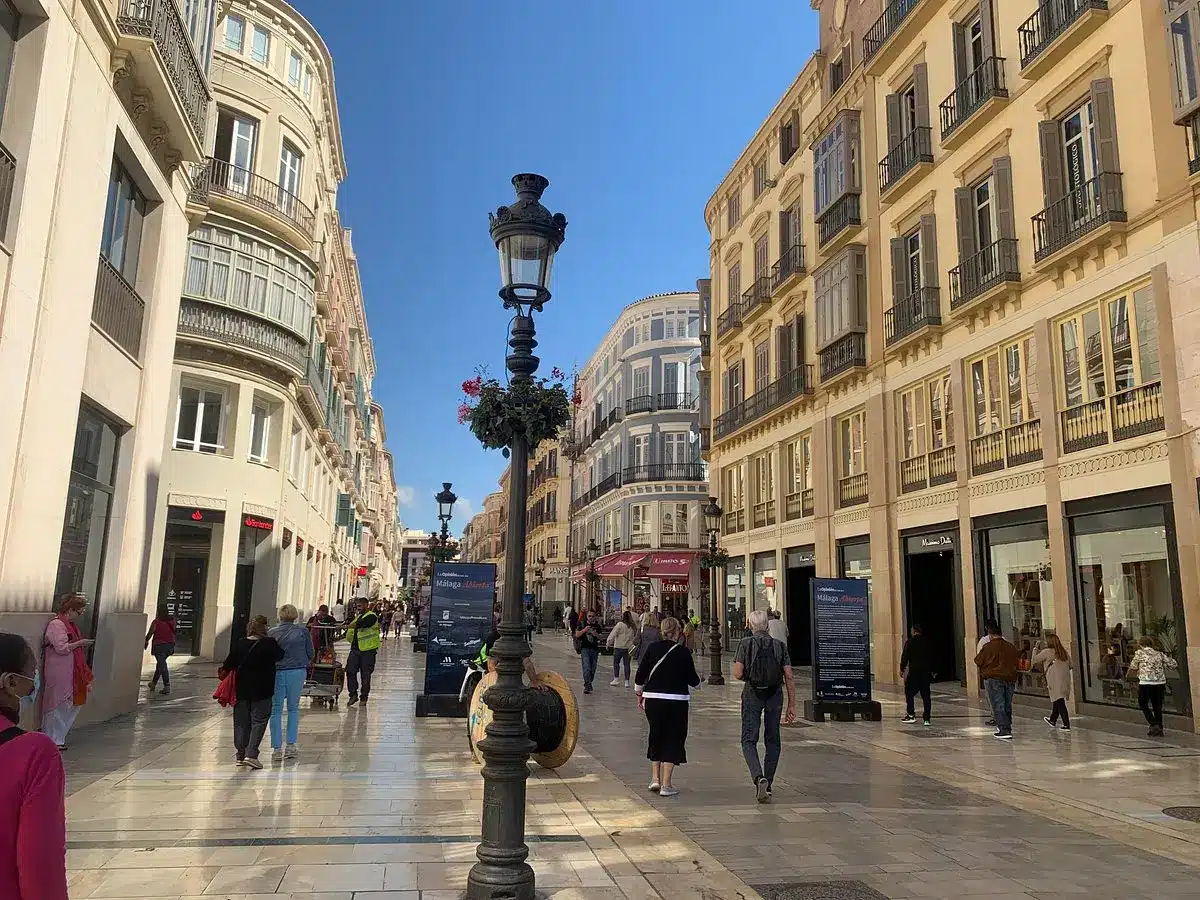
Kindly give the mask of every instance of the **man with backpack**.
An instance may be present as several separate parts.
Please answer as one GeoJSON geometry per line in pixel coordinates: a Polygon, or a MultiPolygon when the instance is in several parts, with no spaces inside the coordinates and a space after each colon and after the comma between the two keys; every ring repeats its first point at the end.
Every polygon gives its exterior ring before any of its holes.
{"type": "Polygon", "coordinates": [[[760,803],[770,802],[774,779],[781,752],[781,718],[790,725],[795,719],[795,689],[790,658],[786,644],[771,637],[768,630],[769,617],[767,611],[762,609],[751,612],[748,618],[751,635],[742,639],[737,650],[733,671],[734,678],[745,683],[741,700],[741,747],[760,803]],[[765,759],[760,763],[758,747],[761,722],[764,735],[765,759]],[[785,713],[783,699],[785,687],[787,702],[785,713]]]}

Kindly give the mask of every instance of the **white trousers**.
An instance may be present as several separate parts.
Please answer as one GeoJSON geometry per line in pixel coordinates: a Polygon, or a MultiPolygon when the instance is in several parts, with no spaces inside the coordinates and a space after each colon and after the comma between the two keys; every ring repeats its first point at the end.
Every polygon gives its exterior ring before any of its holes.
{"type": "Polygon", "coordinates": [[[69,701],[67,703],[43,713],[42,724],[42,732],[51,738],[59,746],[65,745],[67,736],[77,717],[80,708],[69,701]]]}

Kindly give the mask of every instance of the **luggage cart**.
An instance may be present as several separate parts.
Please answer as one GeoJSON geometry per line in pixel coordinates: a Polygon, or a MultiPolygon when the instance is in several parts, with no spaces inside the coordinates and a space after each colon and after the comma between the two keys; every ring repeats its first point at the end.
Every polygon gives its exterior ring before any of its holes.
{"type": "Polygon", "coordinates": [[[330,661],[313,663],[301,692],[301,696],[311,698],[313,706],[319,706],[331,709],[337,709],[345,678],[343,665],[334,658],[330,661]]]}

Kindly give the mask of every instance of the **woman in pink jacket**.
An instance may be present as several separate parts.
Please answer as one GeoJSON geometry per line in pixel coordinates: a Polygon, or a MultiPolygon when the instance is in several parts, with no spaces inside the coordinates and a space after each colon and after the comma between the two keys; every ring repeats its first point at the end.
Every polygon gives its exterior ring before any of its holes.
{"type": "Polygon", "coordinates": [[[60,750],[65,750],[67,736],[82,706],[86,703],[93,675],[87,663],[87,648],[95,642],[83,637],[77,624],[86,606],[84,596],[77,594],[64,594],[60,601],[59,614],[47,624],[44,643],[44,669],[45,683],[42,704],[42,731],[54,741],[60,750]]]}
{"type": "Polygon", "coordinates": [[[66,864],[65,776],[60,754],[51,739],[43,734],[24,731],[17,726],[22,707],[36,701],[39,685],[35,655],[22,636],[0,632],[0,898],[7,900],[68,900],[66,864]]]}

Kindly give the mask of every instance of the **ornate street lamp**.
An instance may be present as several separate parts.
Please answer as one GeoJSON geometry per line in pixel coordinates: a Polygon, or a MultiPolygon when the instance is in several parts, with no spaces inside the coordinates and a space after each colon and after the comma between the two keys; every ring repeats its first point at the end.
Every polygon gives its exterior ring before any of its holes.
{"type": "Polygon", "coordinates": [[[596,572],[595,565],[600,553],[600,548],[593,537],[588,543],[585,550],[588,560],[588,574],[587,578],[589,586],[587,613],[596,609],[596,587],[600,578],[596,572]]]}
{"type": "Polygon", "coordinates": [[[438,505],[438,517],[441,522],[441,547],[444,552],[449,542],[449,523],[452,518],[452,509],[458,498],[451,490],[452,484],[444,481],[442,490],[433,497],[438,505]]]}
{"type": "MultiPolygon", "coordinates": [[[[529,440],[519,432],[509,447],[511,461],[508,508],[514,512],[508,519],[500,636],[490,652],[496,662],[497,680],[484,697],[494,716],[478,746],[483,756],[484,797],[481,836],[476,862],[469,873],[466,900],[534,900],[536,875],[527,861],[529,851],[525,841],[527,762],[533,747],[524,715],[530,699],[523,681],[524,661],[532,651],[523,631],[522,596],[525,580],[526,516],[514,513],[527,507],[529,440]]],[[[503,307],[517,312],[511,322],[506,367],[510,374],[509,391],[531,384],[538,365],[533,314],[551,299],[549,284],[554,257],[565,238],[566,217],[551,213],[539,202],[549,180],[538,174],[518,174],[511,179],[518,199],[490,216],[490,233],[499,255],[503,307]]]]}
{"type": "Polygon", "coordinates": [[[721,663],[722,645],[719,620],[719,590],[718,571],[715,562],[722,519],[722,510],[715,497],[709,497],[708,502],[703,509],[708,538],[710,598],[710,618],[709,641],[710,671],[708,681],[709,685],[724,685],[721,663]]]}
{"type": "Polygon", "coordinates": [[[545,579],[544,574],[546,562],[545,557],[539,557],[537,564],[534,570],[534,578],[536,613],[537,634],[543,634],[543,618],[542,595],[545,583],[545,579]]]}

